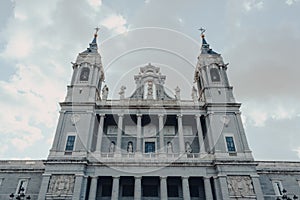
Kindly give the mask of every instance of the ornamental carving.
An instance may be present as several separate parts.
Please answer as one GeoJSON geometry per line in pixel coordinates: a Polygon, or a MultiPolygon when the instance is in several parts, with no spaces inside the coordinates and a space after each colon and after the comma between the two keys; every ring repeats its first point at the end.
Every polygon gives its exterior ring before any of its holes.
{"type": "Polygon", "coordinates": [[[253,184],[251,178],[248,176],[229,176],[228,175],[227,180],[229,195],[232,196],[243,196],[241,197],[250,196],[254,196],[255,194],[253,184]]]}
{"type": "Polygon", "coordinates": [[[52,195],[58,196],[65,195],[69,195],[73,194],[74,185],[75,181],[75,176],[73,175],[52,175],[50,181],[47,194],[48,193],[52,195]]]}
{"type": "Polygon", "coordinates": [[[80,120],[80,116],[78,114],[74,114],[71,116],[71,121],[73,126],[74,125],[80,120]]]}

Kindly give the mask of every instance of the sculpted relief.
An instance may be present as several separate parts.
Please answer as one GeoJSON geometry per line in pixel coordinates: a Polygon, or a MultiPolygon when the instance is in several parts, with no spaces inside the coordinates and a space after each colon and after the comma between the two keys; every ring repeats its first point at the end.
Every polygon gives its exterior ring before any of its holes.
{"type": "Polygon", "coordinates": [[[52,175],[50,181],[48,191],[49,194],[58,196],[63,195],[72,195],[73,193],[74,186],[75,180],[75,176],[73,175],[52,175]]]}
{"type": "Polygon", "coordinates": [[[227,180],[229,195],[232,196],[243,196],[241,197],[250,196],[254,196],[255,194],[251,178],[248,176],[229,176],[228,175],[227,180]]]}

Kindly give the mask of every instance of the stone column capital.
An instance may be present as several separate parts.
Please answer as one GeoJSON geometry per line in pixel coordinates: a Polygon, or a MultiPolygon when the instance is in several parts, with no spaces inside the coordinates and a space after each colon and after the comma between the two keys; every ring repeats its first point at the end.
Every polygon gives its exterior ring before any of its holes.
{"type": "Polygon", "coordinates": [[[118,117],[123,118],[124,116],[124,114],[118,114],[118,117]]]}
{"type": "Polygon", "coordinates": [[[165,179],[167,179],[167,176],[160,176],[160,180],[165,179]]]}
{"type": "Polygon", "coordinates": [[[120,179],[120,176],[114,176],[111,178],[116,179],[120,179]]]}
{"type": "Polygon", "coordinates": [[[159,119],[160,118],[164,117],[164,114],[158,114],[159,119]]]}
{"type": "Polygon", "coordinates": [[[102,113],[100,113],[99,116],[104,118],[106,114],[102,113]]]}
{"type": "Polygon", "coordinates": [[[200,118],[201,116],[201,114],[195,114],[195,118],[200,118]]]}
{"type": "Polygon", "coordinates": [[[183,116],[183,114],[177,114],[177,118],[182,118],[183,116]]]}
{"type": "Polygon", "coordinates": [[[142,176],[134,176],[134,179],[142,179],[142,176]]]}
{"type": "Polygon", "coordinates": [[[137,117],[142,117],[142,114],[136,114],[137,117]]]}
{"type": "Polygon", "coordinates": [[[182,176],[181,179],[188,179],[190,177],[188,176],[182,176]]]}

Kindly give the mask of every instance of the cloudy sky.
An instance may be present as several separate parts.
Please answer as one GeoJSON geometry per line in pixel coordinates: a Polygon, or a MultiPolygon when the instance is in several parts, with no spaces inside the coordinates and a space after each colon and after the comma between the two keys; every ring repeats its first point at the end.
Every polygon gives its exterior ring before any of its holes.
{"type": "Polygon", "coordinates": [[[49,1],[31,0],[1,0],[0,7],[0,134],[0,159],[45,159],[51,146],[57,122],[59,109],[58,102],[62,102],[66,94],[66,87],[70,82],[72,71],[70,62],[75,61],[77,54],[86,49],[93,36],[93,28],[97,26],[101,27],[98,40],[106,77],[106,83],[110,89],[109,98],[115,98],[121,85],[127,85],[126,95],[130,95],[134,87],[132,75],[138,73],[138,68],[150,62],[160,67],[163,74],[167,75],[167,83],[168,93],[172,94],[177,85],[182,89],[182,97],[190,100],[190,89],[193,84],[193,73],[199,51],[200,40],[198,28],[205,27],[207,40],[215,51],[221,53],[225,62],[229,62],[228,75],[237,100],[242,103],[242,113],[247,136],[255,158],[259,160],[300,160],[300,103],[299,81],[300,66],[298,62],[300,53],[300,0],[191,0],[187,1],[171,0],[53,0],[49,1]]]}

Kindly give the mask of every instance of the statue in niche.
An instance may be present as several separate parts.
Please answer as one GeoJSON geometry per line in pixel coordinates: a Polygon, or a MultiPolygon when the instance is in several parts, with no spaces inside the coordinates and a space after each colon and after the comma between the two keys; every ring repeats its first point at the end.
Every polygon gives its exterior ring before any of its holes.
{"type": "Polygon", "coordinates": [[[109,153],[114,153],[115,151],[115,143],[116,142],[112,141],[109,148],[109,153]]]}
{"type": "Polygon", "coordinates": [[[192,90],[192,94],[191,94],[193,101],[197,101],[198,99],[197,95],[197,91],[195,87],[193,86],[192,90]]]}
{"type": "Polygon", "coordinates": [[[120,99],[124,99],[125,98],[125,94],[126,86],[121,86],[119,94],[120,95],[120,99]]]}
{"type": "Polygon", "coordinates": [[[127,151],[129,153],[133,153],[133,146],[132,142],[128,142],[127,151]]]}
{"type": "Polygon", "coordinates": [[[186,142],[185,145],[185,150],[187,154],[193,153],[191,152],[193,151],[191,146],[189,142],[186,142]]]}
{"type": "Polygon", "coordinates": [[[148,88],[147,95],[147,99],[153,99],[153,82],[152,81],[148,81],[148,88]]]}
{"type": "Polygon", "coordinates": [[[103,100],[107,100],[109,90],[107,86],[108,85],[104,85],[103,89],[102,90],[102,98],[103,100]]]}
{"type": "Polygon", "coordinates": [[[173,153],[173,149],[172,144],[173,143],[169,142],[167,144],[167,152],[168,154],[172,154],[173,153]]]}
{"type": "Polygon", "coordinates": [[[175,95],[176,99],[178,99],[179,101],[180,97],[180,88],[177,86],[175,89],[175,95]]]}

